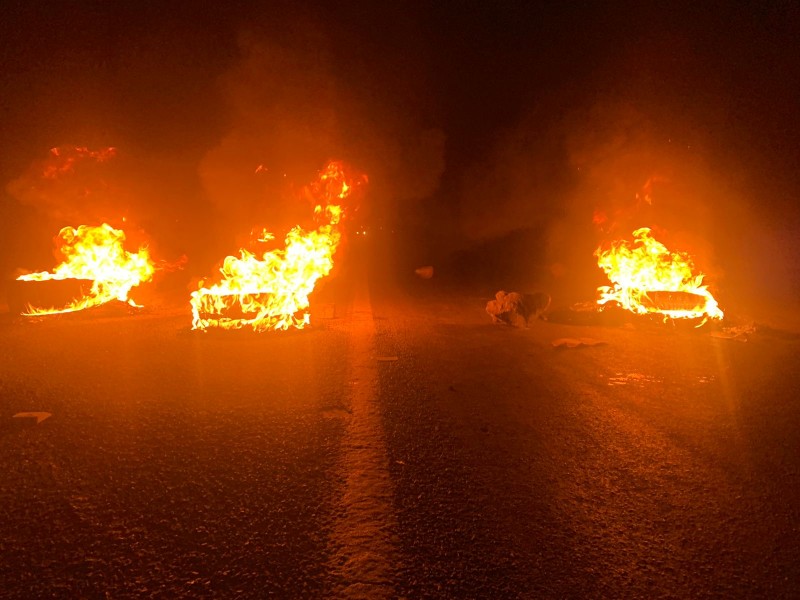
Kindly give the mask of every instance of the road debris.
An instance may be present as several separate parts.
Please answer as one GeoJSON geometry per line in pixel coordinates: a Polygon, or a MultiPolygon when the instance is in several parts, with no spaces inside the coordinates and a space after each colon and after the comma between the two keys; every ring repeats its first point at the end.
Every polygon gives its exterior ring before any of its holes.
{"type": "Polygon", "coordinates": [[[424,266],[419,268],[415,269],[415,274],[419,277],[423,279],[431,279],[434,274],[434,270],[433,266],[424,266]]]}
{"type": "Polygon", "coordinates": [[[562,349],[566,348],[570,349],[574,348],[604,345],[608,343],[604,341],[586,337],[579,338],[560,338],[552,341],[552,347],[562,349]]]}
{"type": "Polygon", "coordinates": [[[14,414],[12,418],[35,418],[37,425],[48,418],[52,416],[52,413],[44,412],[20,412],[15,414],[14,414]]]}
{"type": "Polygon", "coordinates": [[[530,322],[543,318],[550,305],[551,299],[549,295],[541,292],[530,294],[522,294],[515,292],[507,293],[501,290],[496,293],[495,299],[488,302],[486,306],[486,312],[491,316],[494,323],[505,323],[512,326],[522,328],[527,327],[530,322]]]}
{"type": "Polygon", "coordinates": [[[726,327],[719,331],[713,331],[710,335],[717,338],[734,340],[742,342],[747,342],[750,336],[756,332],[756,327],[754,323],[748,323],[737,326],[726,327]]]}

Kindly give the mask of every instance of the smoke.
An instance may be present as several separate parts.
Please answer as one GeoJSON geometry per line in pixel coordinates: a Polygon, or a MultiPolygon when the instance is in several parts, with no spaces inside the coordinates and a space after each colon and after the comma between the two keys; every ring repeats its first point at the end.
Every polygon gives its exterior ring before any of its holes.
{"type": "Polygon", "coordinates": [[[329,159],[341,159],[369,175],[369,194],[354,220],[404,232],[408,256],[438,244],[441,254],[461,252],[463,273],[493,272],[500,281],[510,272],[532,285],[572,287],[577,298],[591,297],[603,278],[591,255],[597,246],[647,224],[669,247],[690,252],[712,283],[736,302],[747,294],[797,297],[798,154],[800,126],[795,93],[800,76],[795,49],[798,11],[787,4],[761,10],[682,3],[662,8],[631,1],[613,11],[603,7],[487,7],[455,12],[449,8],[359,3],[308,5],[247,3],[166,13],[158,6],[85,11],[63,8],[46,14],[20,3],[9,28],[9,53],[0,57],[8,118],[0,125],[9,149],[0,168],[7,185],[0,210],[4,243],[0,272],[27,262],[63,226],[125,218],[130,226],[146,231],[171,259],[186,253],[195,275],[209,274],[220,258],[235,252],[254,228],[281,233],[312,216],[299,191],[329,159]],[[86,161],[57,182],[41,180],[47,149],[66,142],[96,150],[113,144],[118,156],[107,162],[86,161]],[[86,35],[75,36],[59,24],[72,17],[86,35]]]}
{"type": "MultiPolygon", "coordinates": [[[[438,185],[444,166],[444,133],[425,122],[418,102],[424,102],[424,71],[411,78],[409,70],[421,66],[391,52],[371,52],[367,42],[350,40],[318,11],[286,18],[280,28],[252,27],[239,35],[240,60],[218,81],[226,102],[229,127],[218,143],[205,154],[199,165],[199,177],[217,219],[216,236],[229,241],[228,249],[254,226],[263,226],[279,235],[295,224],[307,222],[311,215],[309,205],[298,198],[300,190],[329,159],[340,159],[369,175],[369,194],[358,215],[348,215],[367,223],[380,224],[394,220],[405,206],[415,206],[431,195],[438,185]]],[[[397,36],[406,25],[401,22],[395,26],[397,36]]]]}
{"type": "Polygon", "coordinates": [[[106,223],[125,232],[127,248],[131,250],[147,245],[157,260],[175,264],[186,251],[187,235],[176,235],[176,223],[191,220],[185,177],[192,174],[182,159],[163,156],[138,157],[114,147],[64,146],[53,148],[32,162],[24,171],[6,185],[5,191],[9,199],[4,209],[14,216],[17,227],[6,236],[4,269],[45,270],[52,267],[53,239],[63,227],[94,226],[106,223]]]}
{"type": "MultiPolygon", "coordinates": [[[[227,6],[186,19],[155,9],[134,14],[109,9],[110,24],[104,26],[103,15],[79,14],[92,41],[67,38],[56,41],[37,33],[19,37],[41,42],[34,57],[18,56],[21,68],[6,72],[15,136],[7,142],[18,150],[1,166],[4,176],[2,272],[21,266],[37,269],[49,267],[52,238],[62,226],[106,222],[145,233],[167,261],[188,255],[188,270],[197,275],[212,273],[215,262],[236,251],[254,228],[271,230],[280,236],[296,224],[310,225],[311,209],[298,193],[330,159],[341,159],[369,175],[369,193],[354,219],[378,226],[415,214],[438,187],[444,164],[445,137],[439,125],[426,42],[415,35],[416,17],[402,7],[381,8],[371,15],[369,6],[295,7],[257,4],[229,10],[227,6]],[[101,163],[87,157],[55,181],[43,178],[51,147],[71,145],[95,151],[113,145],[117,150],[115,158],[101,163]],[[116,33],[128,33],[132,43],[117,44],[116,33]]],[[[41,25],[32,11],[25,22],[32,33],[41,25]]]]}
{"type": "Polygon", "coordinates": [[[32,208],[46,219],[67,224],[82,224],[85,220],[96,221],[109,218],[109,206],[127,206],[131,200],[124,186],[119,186],[119,171],[112,165],[117,153],[114,147],[95,149],[65,146],[51,149],[45,157],[35,160],[22,174],[7,185],[7,192],[21,204],[32,208]]]}
{"type": "Polygon", "coordinates": [[[720,213],[729,218],[736,209],[731,197],[725,197],[725,183],[708,162],[705,141],[687,121],[687,117],[674,114],[661,118],[655,111],[629,99],[610,96],[597,101],[594,105],[574,111],[563,122],[568,165],[574,175],[574,184],[566,201],[567,210],[551,224],[549,240],[549,256],[565,267],[566,274],[576,269],[576,277],[586,277],[589,269],[595,274],[593,249],[617,239],[630,239],[632,232],[641,227],[652,227],[657,238],[668,247],[685,251],[696,257],[696,265],[701,272],[719,277],[723,273],[714,251],[714,241],[719,237],[720,213]]]}
{"type": "Polygon", "coordinates": [[[672,249],[687,251],[721,303],[735,313],[784,312],[787,306],[796,306],[798,275],[795,234],[798,217],[797,209],[780,197],[797,195],[797,181],[772,157],[773,152],[751,142],[754,135],[750,116],[725,101],[735,90],[730,82],[709,81],[708,65],[697,64],[697,57],[687,58],[680,65],[680,77],[669,69],[658,70],[659,85],[654,85],[652,71],[624,70],[626,87],[612,87],[589,106],[573,111],[564,122],[564,136],[570,168],[577,176],[567,203],[568,209],[550,228],[549,256],[564,256],[566,265],[575,266],[576,277],[585,277],[590,265],[585,261],[590,244],[598,245],[629,236],[634,229],[644,226],[653,228],[657,238],[672,249]],[[575,244],[575,231],[586,241],[575,244]],[[694,90],[687,102],[686,90],[694,90]]]}
{"type": "MultiPolygon", "coordinates": [[[[493,244],[507,250],[490,254],[494,269],[503,270],[503,263],[523,263],[530,285],[546,285],[576,299],[592,299],[596,286],[605,282],[592,254],[597,247],[614,239],[629,238],[634,229],[648,225],[669,248],[688,252],[724,305],[744,310],[766,299],[773,305],[796,301],[798,288],[797,227],[797,177],[786,156],[787,131],[781,131],[780,120],[793,117],[781,80],[797,76],[797,66],[781,75],[765,75],[764,64],[745,55],[761,38],[742,22],[721,33],[719,29],[699,32],[676,22],[659,22],[643,31],[633,31],[588,74],[551,83],[520,112],[515,124],[496,134],[483,156],[461,179],[461,228],[467,243],[484,249],[493,244]],[[775,90],[771,96],[755,95],[757,85],[775,90]],[[770,134],[785,147],[780,150],[766,142],[770,134]]],[[[779,45],[766,58],[780,60],[779,45]]]]}

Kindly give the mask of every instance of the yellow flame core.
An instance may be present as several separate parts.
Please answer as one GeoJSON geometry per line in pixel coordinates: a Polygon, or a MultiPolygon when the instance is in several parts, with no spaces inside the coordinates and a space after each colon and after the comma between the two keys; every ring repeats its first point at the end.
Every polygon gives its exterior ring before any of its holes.
{"type": "Polygon", "coordinates": [[[690,257],[682,252],[672,252],[651,236],[650,228],[642,228],[633,232],[634,240],[632,244],[624,240],[613,243],[610,249],[604,251],[599,248],[595,253],[599,265],[614,285],[597,288],[601,296],[597,302],[601,307],[610,302],[615,302],[624,308],[638,314],[657,313],[673,319],[684,318],[723,319],[723,314],[716,300],[703,283],[704,274],[694,274],[694,266],[690,257]],[[647,295],[657,293],[683,292],[698,300],[693,307],[667,308],[661,307],[647,295]]]}
{"type": "Polygon", "coordinates": [[[226,329],[238,329],[250,326],[256,331],[285,330],[291,327],[301,329],[310,322],[309,297],[319,279],[328,275],[334,266],[333,257],[342,236],[338,228],[343,212],[341,206],[327,202],[346,198],[352,187],[346,183],[342,163],[332,162],[322,171],[313,191],[326,203],[317,205],[314,210],[315,217],[323,223],[314,231],[306,231],[298,226],[291,230],[285,238],[285,248],[266,252],[259,257],[242,248],[239,256],[226,256],[220,271],[223,280],[209,287],[201,287],[190,295],[194,329],[204,330],[211,327],[226,329]]]}
{"type": "Polygon", "coordinates": [[[115,299],[138,307],[128,296],[132,288],[151,279],[156,269],[146,248],[140,248],[136,254],[124,250],[125,233],[106,224],[95,227],[82,225],[77,228],[65,227],[58,233],[59,252],[65,260],[51,272],[39,272],[17,277],[22,281],[39,281],[72,279],[93,280],[91,291],[85,296],[75,300],[64,308],[35,308],[29,306],[24,315],[33,316],[73,312],[100,305],[115,299]]]}

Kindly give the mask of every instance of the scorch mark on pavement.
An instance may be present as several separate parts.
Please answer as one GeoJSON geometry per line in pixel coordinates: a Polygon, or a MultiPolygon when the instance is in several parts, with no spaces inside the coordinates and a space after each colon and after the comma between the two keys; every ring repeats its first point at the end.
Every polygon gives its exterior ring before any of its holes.
{"type": "Polygon", "coordinates": [[[338,470],[344,485],[338,519],[334,522],[330,539],[332,548],[330,567],[337,581],[333,592],[337,597],[354,598],[387,598],[393,596],[392,574],[398,565],[399,553],[396,548],[397,523],[393,509],[393,487],[388,468],[388,461],[380,414],[377,402],[378,380],[378,367],[375,344],[375,326],[365,277],[361,279],[346,323],[351,347],[347,380],[351,383],[349,398],[350,415],[338,470]]]}

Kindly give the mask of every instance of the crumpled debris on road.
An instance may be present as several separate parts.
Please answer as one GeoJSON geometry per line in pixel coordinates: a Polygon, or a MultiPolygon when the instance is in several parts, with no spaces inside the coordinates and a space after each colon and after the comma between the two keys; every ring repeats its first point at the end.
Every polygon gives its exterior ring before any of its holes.
{"type": "Polygon", "coordinates": [[[527,327],[533,321],[543,318],[550,305],[551,297],[546,293],[522,294],[515,292],[506,293],[502,290],[496,293],[494,300],[490,300],[486,306],[486,312],[491,316],[494,323],[502,323],[521,328],[527,327]]]}
{"type": "Polygon", "coordinates": [[[585,347],[607,345],[607,342],[604,341],[586,337],[579,338],[560,338],[552,341],[551,343],[553,347],[563,349],[567,348],[569,349],[581,347],[585,347]]]}

